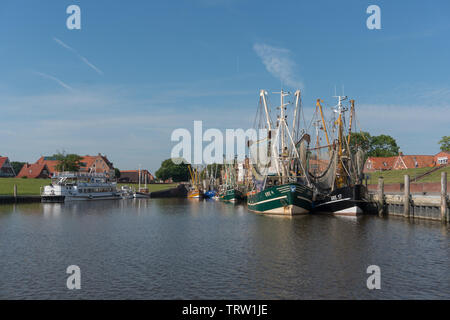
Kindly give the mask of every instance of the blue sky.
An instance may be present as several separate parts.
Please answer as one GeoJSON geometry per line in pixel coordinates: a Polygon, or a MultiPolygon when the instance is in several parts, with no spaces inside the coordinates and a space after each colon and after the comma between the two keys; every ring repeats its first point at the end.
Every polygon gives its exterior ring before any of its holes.
{"type": "Polygon", "coordinates": [[[35,1],[5,0],[0,6],[0,154],[9,156],[11,160],[33,162],[42,155],[52,154],[59,150],[82,154],[105,153],[120,169],[133,169],[141,165],[155,172],[162,160],[168,158],[174,144],[170,140],[171,132],[177,128],[193,129],[193,120],[203,120],[203,128],[248,128],[252,126],[258,101],[259,89],[277,90],[282,86],[293,91],[293,86],[301,86],[306,115],[314,108],[316,98],[322,98],[326,107],[334,106],[334,86],[356,100],[358,119],[362,129],[371,133],[393,135],[405,154],[435,154],[439,149],[437,142],[444,135],[450,135],[450,3],[446,1],[276,1],[224,0],[160,1],[66,1],[60,0],[35,1]],[[81,30],[67,30],[66,25],[66,9],[71,3],[81,7],[81,30]],[[372,4],[380,5],[382,30],[366,29],[366,8],[372,4]],[[283,66],[268,66],[266,62],[275,57],[283,62],[283,66]]]}

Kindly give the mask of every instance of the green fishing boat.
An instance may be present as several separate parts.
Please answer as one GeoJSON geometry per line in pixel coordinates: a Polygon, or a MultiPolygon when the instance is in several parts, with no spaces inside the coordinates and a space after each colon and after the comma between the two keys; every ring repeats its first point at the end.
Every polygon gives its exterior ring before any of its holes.
{"type": "Polygon", "coordinates": [[[311,188],[297,183],[289,183],[283,185],[270,187],[263,190],[263,191],[248,195],[247,204],[249,210],[260,213],[287,215],[307,214],[312,209],[312,197],[313,193],[311,188]]]}
{"type": "Polygon", "coordinates": [[[222,201],[227,202],[235,202],[243,200],[244,197],[243,196],[242,192],[239,190],[234,188],[230,188],[230,189],[225,190],[219,195],[219,199],[222,201]]]}
{"type": "Polygon", "coordinates": [[[226,202],[236,202],[244,200],[244,194],[241,192],[237,183],[236,174],[236,158],[231,162],[227,162],[224,158],[224,169],[222,173],[222,179],[223,183],[220,189],[219,196],[219,200],[226,202]]]}
{"type": "Polygon", "coordinates": [[[268,135],[255,141],[249,141],[249,149],[252,161],[253,186],[251,191],[247,193],[247,205],[249,210],[260,213],[286,215],[308,214],[312,209],[313,189],[307,177],[307,149],[311,138],[304,131],[299,130],[300,100],[300,90],[295,93],[296,101],[293,113],[293,125],[289,128],[287,124],[286,106],[290,103],[284,103],[284,97],[290,94],[282,90],[280,94],[281,98],[280,113],[277,118],[276,125],[273,126],[266,99],[267,92],[261,89],[260,98],[260,106],[262,110],[258,113],[261,118],[258,129],[264,128],[268,129],[268,135]]]}

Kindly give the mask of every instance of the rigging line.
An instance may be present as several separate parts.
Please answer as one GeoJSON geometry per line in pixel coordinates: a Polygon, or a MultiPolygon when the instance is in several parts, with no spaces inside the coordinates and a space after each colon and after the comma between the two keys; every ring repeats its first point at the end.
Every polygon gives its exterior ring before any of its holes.
{"type": "Polygon", "coordinates": [[[340,161],[342,165],[342,166],[346,172],[349,177],[351,177],[351,176],[346,167],[344,163],[343,162],[342,158],[341,157],[340,161]]]}

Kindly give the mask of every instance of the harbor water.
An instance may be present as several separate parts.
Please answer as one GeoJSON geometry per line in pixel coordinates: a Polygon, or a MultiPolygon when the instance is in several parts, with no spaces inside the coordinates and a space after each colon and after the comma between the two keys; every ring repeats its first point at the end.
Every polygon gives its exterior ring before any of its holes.
{"type": "Polygon", "coordinates": [[[0,206],[0,299],[407,299],[450,299],[450,227],[439,222],[425,221],[409,221],[402,218],[369,216],[354,218],[309,215],[290,218],[260,215],[248,211],[245,205],[190,199],[136,199],[113,201],[82,201],[70,203],[37,203],[0,206]],[[78,265],[81,271],[81,290],[68,290],[66,268],[71,265],[78,265]],[[381,290],[369,290],[366,283],[369,276],[366,269],[371,265],[378,265],[381,271],[381,290]]]}

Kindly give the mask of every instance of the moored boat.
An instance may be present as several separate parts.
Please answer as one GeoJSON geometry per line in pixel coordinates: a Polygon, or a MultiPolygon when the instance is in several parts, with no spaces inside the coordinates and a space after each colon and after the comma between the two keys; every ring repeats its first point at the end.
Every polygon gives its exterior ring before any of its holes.
{"type": "Polygon", "coordinates": [[[355,216],[363,214],[367,209],[368,200],[367,199],[367,191],[364,185],[358,184],[357,185],[347,186],[334,190],[328,194],[319,195],[314,202],[314,206],[313,211],[316,213],[331,213],[336,215],[355,216]]]}
{"type": "Polygon", "coordinates": [[[240,201],[244,199],[243,193],[239,190],[235,188],[229,188],[220,193],[219,198],[221,201],[228,202],[236,202],[240,201]]]}
{"type": "Polygon", "coordinates": [[[197,189],[192,189],[188,191],[187,198],[196,199],[203,199],[204,197],[204,195],[202,191],[197,189]]]}
{"type": "Polygon", "coordinates": [[[257,192],[248,194],[247,204],[249,210],[260,213],[287,215],[307,214],[312,209],[312,197],[313,193],[311,188],[297,183],[289,183],[283,185],[270,187],[261,192],[257,192]]]}
{"type": "MultiPolygon", "coordinates": [[[[321,124],[321,130],[326,134],[327,145],[320,147],[318,142],[316,147],[309,151],[316,151],[316,156],[310,158],[310,168],[315,169],[309,172],[310,178],[315,186],[317,192],[313,206],[313,212],[349,216],[355,216],[363,214],[367,209],[368,204],[366,187],[361,184],[363,177],[364,152],[357,144],[353,145],[350,144],[351,140],[352,121],[355,111],[354,100],[350,100],[350,115],[348,132],[344,131],[344,125],[345,121],[344,114],[348,109],[343,103],[347,98],[346,96],[337,96],[338,103],[334,111],[338,116],[337,121],[332,121],[333,131],[337,132],[337,136],[333,143],[330,143],[325,120],[323,116],[322,107],[318,98],[316,112],[320,111],[321,119],[316,122],[321,124]],[[327,149],[324,156],[323,148],[327,149]]],[[[319,142],[319,130],[317,125],[316,135],[319,142]]]]}
{"type": "Polygon", "coordinates": [[[216,195],[216,191],[214,190],[209,190],[204,193],[204,197],[207,199],[211,199],[215,197],[216,195]]]}
{"type": "Polygon", "coordinates": [[[295,91],[295,107],[293,111],[293,125],[289,128],[287,124],[286,106],[290,103],[284,103],[284,97],[290,94],[282,90],[279,93],[281,97],[280,113],[277,118],[275,128],[273,127],[266,100],[267,91],[261,90],[260,97],[260,106],[262,110],[259,114],[262,119],[259,123],[265,123],[265,127],[268,131],[268,136],[255,141],[249,141],[249,148],[252,160],[252,172],[254,181],[252,189],[247,195],[247,205],[249,210],[260,213],[286,215],[308,214],[312,209],[313,190],[308,179],[306,168],[307,148],[309,141],[309,136],[299,128],[300,110],[300,91],[295,91]]]}
{"type": "Polygon", "coordinates": [[[49,185],[44,187],[41,193],[42,202],[60,202],[86,200],[116,200],[122,198],[120,192],[117,191],[117,186],[115,182],[111,182],[105,174],[99,173],[62,172],[60,173],[56,173],[52,178],[52,183],[49,185]]]}

